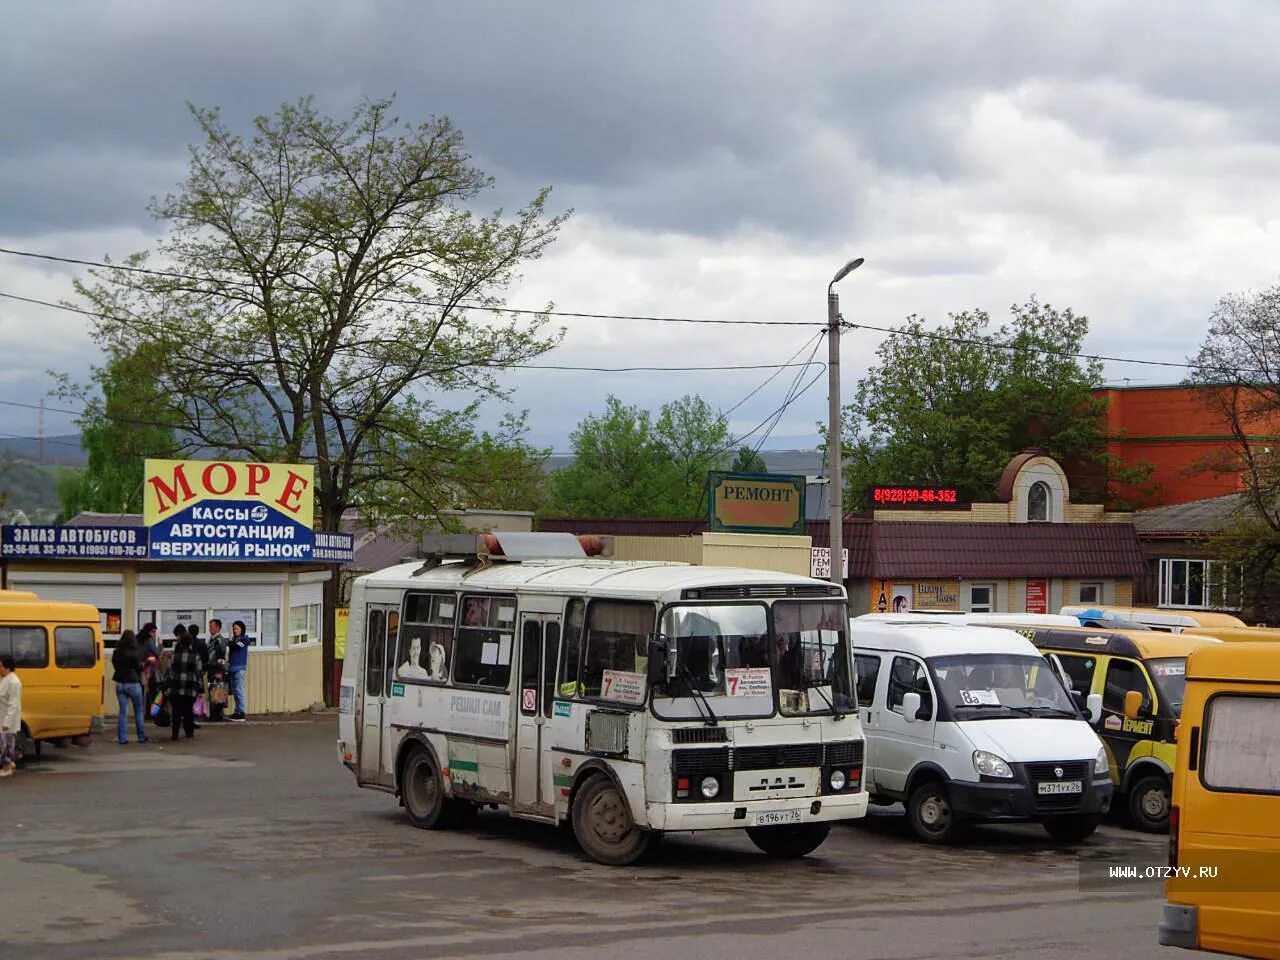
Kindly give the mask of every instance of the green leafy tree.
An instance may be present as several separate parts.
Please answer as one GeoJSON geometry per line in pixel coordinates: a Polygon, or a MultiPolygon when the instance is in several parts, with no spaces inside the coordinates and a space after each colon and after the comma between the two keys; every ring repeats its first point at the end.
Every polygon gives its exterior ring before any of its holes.
{"type": "Polygon", "coordinates": [[[742,446],[738,448],[734,459],[729,468],[732,472],[764,474],[769,472],[765,460],[759,453],[748,446],[742,446]]]}
{"type": "Polygon", "coordinates": [[[573,516],[636,516],[689,518],[699,515],[705,503],[706,473],[721,463],[729,443],[727,418],[697,396],[686,396],[661,407],[656,423],[648,410],[626,405],[610,395],[603,415],[586,417],[571,435],[575,461],[552,476],[549,510],[573,516]]]}
{"type": "Polygon", "coordinates": [[[1094,392],[1102,383],[1100,362],[1078,359],[1088,328],[1087,317],[1033,301],[1012,307],[1010,321],[993,332],[989,315],[980,310],[951,315],[949,324],[931,331],[917,315],[885,336],[876,352],[877,360],[855,391],[854,401],[843,410],[844,449],[846,464],[846,502],[851,509],[865,508],[868,488],[874,484],[893,483],[955,485],[967,499],[990,500],[1005,464],[1020,451],[1036,447],[1063,463],[1077,478],[1073,491],[1101,497],[1107,477],[1135,483],[1147,470],[1124,470],[1109,461],[1105,452],[1105,400],[1094,392]]]}
{"type": "Polygon", "coordinates": [[[1244,507],[1221,534],[1209,538],[1207,546],[1214,556],[1241,568],[1244,588],[1243,604],[1253,619],[1272,622],[1280,621],[1280,365],[1280,283],[1261,292],[1223,297],[1215,307],[1204,342],[1192,360],[1194,367],[1188,381],[1203,387],[1202,398],[1226,423],[1232,439],[1222,454],[1200,465],[1204,471],[1236,473],[1244,478],[1244,507]]]}
{"type": "MultiPolygon", "coordinates": [[[[81,512],[141,513],[145,458],[173,458],[181,455],[183,449],[171,427],[154,418],[165,409],[152,378],[154,360],[145,344],[133,352],[117,354],[94,373],[98,391],[92,394],[78,422],[81,432],[81,445],[88,455],[84,470],[64,471],[56,483],[63,517],[68,519],[81,512]]],[[[63,396],[84,395],[87,389],[63,383],[63,396]]]]}
{"type": "MultiPolygon", "coordinates": [[[[159,398],[152,420],[173,425],[185,442],[212,453],[265,461],[315,462],[317,521],[322,530],[336,530],[346,508],[366,502],[373,511],[396,489],[395,509],[428,512],[487,492],[460,484],[454,465],[493,450],[500,438],[467,432],[474,397],[504,397],[497,374],[552,349],[560,339],[543,318],[495,313],[510,282],[553,241],[564,218],[546,213],[546,189],[515,214],[480,215],[474,208],[493,181],[469,162],[460,134],[445,117],[405,125],[392,113],[392,100],[365,101],[345,120],[322,116],[306,98],[256,120],[246,138],[227,128],[217,110],[191,109],[204,140],[192,148],[188,177],[177,193],[152,203],[152,211],[165,227],[157,270],[148,273],[145,255],[130,257],[124,270],[100,270],[77,289],[97,315],[93,331],[109,362],[143,349],[157,362],[151,374],[159,398]]],[[[326,677],[332,655],[332,631],[325,628],[326,677]]],[[[325,602],[334,606],[332,583],[325,602]]]]}

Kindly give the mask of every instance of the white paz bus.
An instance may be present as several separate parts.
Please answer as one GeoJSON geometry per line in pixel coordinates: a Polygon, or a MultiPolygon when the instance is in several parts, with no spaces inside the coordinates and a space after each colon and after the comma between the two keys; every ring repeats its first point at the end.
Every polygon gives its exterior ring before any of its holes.
{"type": "Polygon", "coordinates": [[[865,816],[868,798],[862,788],[864,741],[854,697],[845,594],[839,585],[771,571],[650,562],[617,562],[588,555],[578,540],[567,534],[497,534],[464,537],[470,556],[407,563],[354,581],[341,691],[338,751],[360,785],[395,793],[414,825],[436,829],[463,821],[483,805],[506,806],[514,816],[549,823],[570,822],[581,848],[598,862],[621,865],[639,860],[666,831],[744,828],[760,850],[778,857],[804,856],[823,843],[832,821],[865,816]]]}

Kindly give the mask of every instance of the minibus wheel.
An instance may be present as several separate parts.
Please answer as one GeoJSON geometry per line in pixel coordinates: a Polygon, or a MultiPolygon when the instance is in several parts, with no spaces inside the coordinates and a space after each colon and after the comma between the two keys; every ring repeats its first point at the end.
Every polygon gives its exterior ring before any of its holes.
{"type": "Polygon", "coordinates": [[[654,842],[654,834],[635,825],[625,798],[611,779],[603,774],[598,774],[585,781],[575,794],[571,813],[574,835],[583,851],[596,861],[608,865],[629,865],[643,858],[654,842]]]}
{"type": "Polygon", "coordinates": [[[958,826],[945,785],[939,780],[929,780],[914,790],[908,799],[907,812],[912,829],[919,838],[929,843],[946,843],[952,841],[958,833],[958,826]]]}
{"type": "Polygon", "coordinates": [[[791,859],[804,857],[819,847],[829,835],[830,827],[827,822],[746,828],[746,833],[756,847],[771,857],[791,859]]]}
{"type": "Polygon", "coordinates": [[[1099,825],[1100,819],[1098,815],[1083,814],[1085,815],[1067,815],[1049,818],[1043,821],[1043,826],[1046,831],[1053,839],[1068,842],[1076,842],[1084,840],[1094,833],[1099,825]]]}
{"type": "Polygon", "coordinates": [[[411,749],[402,762],[400,785],[401,798],[407,815],[412,823],[419,828],[430,829],[448,826],[443,782],[439,771],[429,751],[419,746],[411,749]]]}
{"type": "Polygon", "coordinates": [[[1158,833],[1167,832],[1169,827],[1170,791],[1169,779],[1164,774],[1152,774],[1139,777],[1129,788],[1127,796],[1129,813],[1134,825],[1145,832],[1158,833]]]}

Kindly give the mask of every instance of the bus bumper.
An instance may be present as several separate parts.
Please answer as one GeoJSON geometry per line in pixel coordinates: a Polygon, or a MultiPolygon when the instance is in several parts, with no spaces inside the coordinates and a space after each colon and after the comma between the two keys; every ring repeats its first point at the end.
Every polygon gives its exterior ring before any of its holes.
{"type": "Polygon", "coordinates": [[[1158,942],[1162,945],[1193,949],[1198,949],[1198,908],[1194,906],[1166,903],[1163,908],[1162,918],[1157,927],[1158,942]]]}
{"type": "Polygon", "coordinates": [[[718,803],[706,802],[676,803],[651,803],[646,807],[650,829],[671,831],[739,828],[794,823],[828,822],[865,817],[868,805],[868,795],[864,792],[843,794],[831,794],[815,797],[718,803]]]}

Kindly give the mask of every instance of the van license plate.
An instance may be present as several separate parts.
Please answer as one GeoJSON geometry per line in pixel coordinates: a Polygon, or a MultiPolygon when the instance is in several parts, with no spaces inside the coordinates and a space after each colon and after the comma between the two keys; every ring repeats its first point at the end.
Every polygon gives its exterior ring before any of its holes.
{"type": "Polygon", "coordinates": [[[798,809],[791,810],[769,811],[759,813],[754,816],[752,824],[756,826],[765,826],[795,824],[802,823],[802,811],[798,809]]]}
{"type": "Polygon", "coordinates": [[[1069,781],[1040,782],[1037,788],[1038,794],[1043,795],[1068,794],[1075,794],[1082,793],[1082,781],[1076,780],[1069,781]]]}

